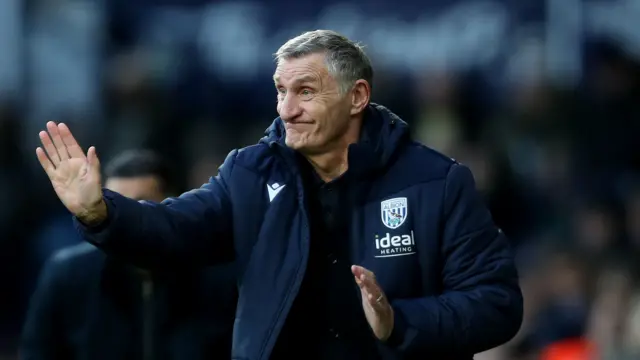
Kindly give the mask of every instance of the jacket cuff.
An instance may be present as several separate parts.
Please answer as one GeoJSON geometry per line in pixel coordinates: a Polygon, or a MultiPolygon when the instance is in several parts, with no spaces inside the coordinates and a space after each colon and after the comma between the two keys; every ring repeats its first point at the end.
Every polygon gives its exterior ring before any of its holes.
{"type": "Polygon", "coordinates": [[[111,196],[111,191],[103,188],[103,197],[107,210],[107,215],[106,219],[99,224],[91,226],[87,225],[83,223],[75,216],[73,216],[73,222],[75,223],[76,227],[81,233],[94,234],[98,234],[102,232],[109,227],[112,222],[113,209],[114,205],[113,205],[111,196]]]}
{"type": "Polygon", "coordinates": [[[394,309],[394,325],[390,337],[383,343],[390,347],[399,347],[403,342],[408,328],[408,324],[400,312],[394,309]]]}

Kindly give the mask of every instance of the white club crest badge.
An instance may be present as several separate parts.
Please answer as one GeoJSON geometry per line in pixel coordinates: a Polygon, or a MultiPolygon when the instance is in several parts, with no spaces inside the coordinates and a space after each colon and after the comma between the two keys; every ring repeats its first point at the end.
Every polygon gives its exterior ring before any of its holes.
{"type": "Polygon", "coordinates": [[[406,197],[400,197],[387,200],[381,202],[381,219],[383,224],[387,227],[391,229],[395,229],[399,227],[404,223],[407,218],[408,210],[408,203],[406,197]]]}

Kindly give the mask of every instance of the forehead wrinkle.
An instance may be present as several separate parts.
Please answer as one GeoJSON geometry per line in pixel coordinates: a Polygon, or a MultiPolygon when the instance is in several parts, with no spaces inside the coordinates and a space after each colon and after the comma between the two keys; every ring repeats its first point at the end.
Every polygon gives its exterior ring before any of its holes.
{"type": "MultiPolygon", "coordinates": [[[[321,77],[320,76],[316,76],[309,74],[303,74],[298,76],[292,75],[286,76],[288,75],[282,76],[281,74],[285,72],[280,69],[279,68],[273,76],[273,81],[278,82],[284,78],[285,80],[288,78],[293,80],[290,81],[295,82],[312,82],[317,80],[321,77]]],[[[301,71],[297,71],[295,72],[299,72],[301,71]]]]}
{"type": "MultiPolygon", "coordinates": [[[[316,76],[308,74],[307,74],[295,77],[291,80],[291,84],[294,85],[298,85],[306,83],[317,83],[321,85],[322,85],[323,81],[321,80],[323,80],[321,76],[316,76]]],[[[281,83],[282,77],[277,74],[273,76],[273,78],[275,83],[281,83]]]]}

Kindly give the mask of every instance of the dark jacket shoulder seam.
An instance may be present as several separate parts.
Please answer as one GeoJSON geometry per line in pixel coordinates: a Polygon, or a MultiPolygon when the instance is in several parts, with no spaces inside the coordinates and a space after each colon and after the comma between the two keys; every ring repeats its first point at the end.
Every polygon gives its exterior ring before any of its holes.
{"type": "MultiPolygon", "coordinates": [[[[238,156],[241,152],[242,149],[238,150],[236,150],[236,153],[234,157],[233,165],[234,169],[235,167],[239,167],[243,169],[251,172],[257,175],[260,175],[260,172],[254,168],[249,167],[243,164],[238,162],[238,156]]],[[[230,170],[233,171],[233,168],[230,170]]]]}
{"type": "MultiPolygon", "coordinates": [[[[395,194],[415,187],[422,186],[424,185],[432,182],[446,180],[449,170],[448,170],[446,175],[441,177],[432,178],[414,183],[408,185],[404,187],[393,192],[393,194],[395,194]]],[[[450,164],[453,166],[455,163],[450,164]]]]}
{"type": "Polygon", "coordinates": [[[251,172],[257,175],[259,175],[259,171],[256,170],[244,165],[240,164],[239,165],[236,161],[234,164],[234,167],[239,167],[243,169],[251,172]]]}

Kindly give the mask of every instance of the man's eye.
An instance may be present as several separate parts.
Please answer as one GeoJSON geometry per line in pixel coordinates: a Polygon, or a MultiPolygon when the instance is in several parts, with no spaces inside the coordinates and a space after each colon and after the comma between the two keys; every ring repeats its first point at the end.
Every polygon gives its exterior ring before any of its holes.
{"type": "Polygon", "coordinates": [[[311,95],[311,91],[307,89],[305,89],[301,91],[301,93],[303,96],[307,96],[311,95]]]}

